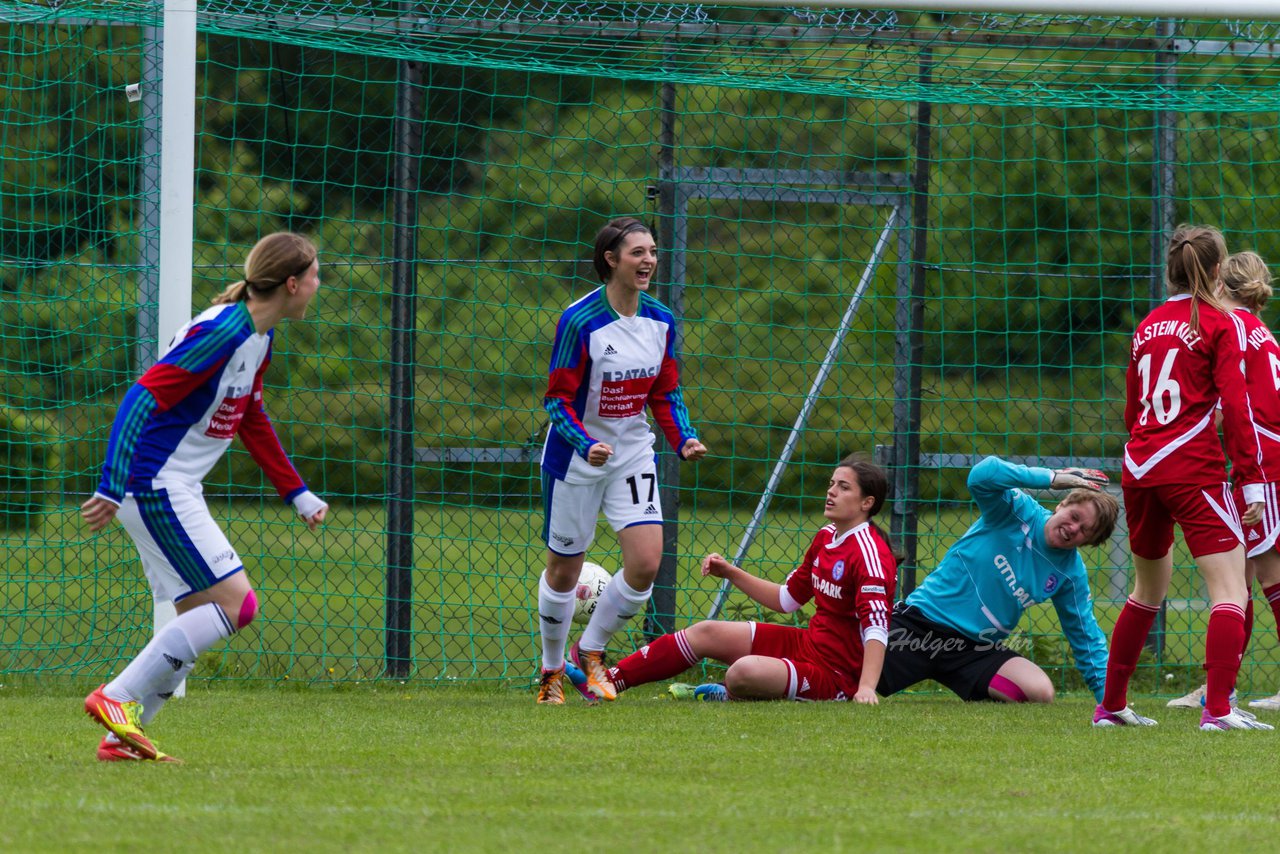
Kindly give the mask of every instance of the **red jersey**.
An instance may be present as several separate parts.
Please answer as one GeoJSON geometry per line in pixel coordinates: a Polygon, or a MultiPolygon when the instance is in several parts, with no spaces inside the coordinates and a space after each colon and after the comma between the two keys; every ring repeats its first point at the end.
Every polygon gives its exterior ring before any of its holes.
{"type": "Polygon", "coordinates": [[[1216,483],[1225,480],[1225,459],[1213,418],[1220,399],[1227,452],[1231,459],[1235,482],[1247,486],[1264,482],[1257,439],[1243,367],[1246,340],[1245,324],[1239,316],[1201,304],[1197,311],[1198,329],[1193,329],[1190,322],[1191,296],[1179,294],[1156,308],[1139,324],[1132,340],[1131,359],[1128,367],[1125,421],[1130,437],[1125,447],[1122,483],[1127,486],[1216,483]]]}
{"type": "Polygon", "coordinates": [[[877,639],[887,645],[890,608],[896,585],[896,562],[888,543],[868,521],[836,538],[834,525],[827,525],[816,534],[800,566],[789,575],[783,585],[784,606],[787,596],[799,605],[815,598],[816,612],[808,624],[809,641],[828,667],[850,675],[861,674],[865,639],[877,639]]]}
{"type": "Polygon", "coordinates": [[[1245,375],[1259,445],[1261,468],[1269,481],[1280,474],[1280,345],[1263,321],[1247,309],[1237,308],[1234,313],[1243,322],[1246,332],[1245,375]]]}

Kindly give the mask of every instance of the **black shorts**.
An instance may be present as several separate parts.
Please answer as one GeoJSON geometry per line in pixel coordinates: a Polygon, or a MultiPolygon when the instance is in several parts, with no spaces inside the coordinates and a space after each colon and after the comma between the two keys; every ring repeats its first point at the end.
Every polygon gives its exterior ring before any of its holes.
{"type": "Polygon", "coordinates": [[[988,691],[989,683],[1006,661],[1022,657],[1002,644],[986,641],[975,641],[949,627],[925,618],[919,610],[900,602],[895,605],[891,620],[884,665],[877,687],[878,694],[889,696],[927,679],[937,681],[966,701],[991,700],[988,691]]]}

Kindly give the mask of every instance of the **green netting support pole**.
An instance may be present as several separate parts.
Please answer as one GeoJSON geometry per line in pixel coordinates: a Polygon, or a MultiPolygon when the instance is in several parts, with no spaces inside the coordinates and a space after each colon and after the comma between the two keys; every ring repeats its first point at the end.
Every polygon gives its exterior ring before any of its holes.
{"type": "Polygon", "coordinates": [[[408,677],[412,660],[412,581],[415,487],[414,480],[415,397],[414,380],[416,361],[416,246],[417,195],[423,111],[420,62],[402,61],[397,91],[395,134],[393,268],[390,357],[390,398],[387,479],[387,543],[385,629],[385,674],[389,677],[408,677]]]}
{"type": "MultiPolygon", "coordinates": [[[[1159,109],[1153,112],[1152,167],[1152,221],[1150,255],[1149,300],[1151,309],[1165,300],[1164,276],[1165,256],[1164,242],[1176,224],[1177,112],[1159,109]]],[[[1165,93],[1176,87],[1176,53],[1171,49],[1176,32],[1175,21],[1163,18],[1156,24],[1162,48],[1155,52],[1156,81],[1165,93]]],[[[1154,654],[1157,670],[1162,669],[1167,610],[1167,604],[1163,602],[1145,644],[1154,654]]]]}
{"type": "MultiPolygon", "coordinates": [[[[931,171],[932,105],[926,100],[918,103],[915,127],[915,155],[911,196],[912,211],[911,220],[910,275],[906,281],[900,280],[896,314],[894,436],[892,476],[894,497],[891,506],[890,530],[903,555],[899,571],[899,596],[905,596],[916,587],[920,442],[922,380],[924,349],[923,338],[931,171]]],[[[933,56],[930,47],[920,51],[918,73],[921,91],[928,91],[932,81],[933,56]]]]}
{"type": "MultiPolygon", "coordinates": [[[[663,553],[651,596],[647,606],[644,628],[645,635],[652,638],[675,631],[676,593],[678,581],[680,495],[680,461],[675,453],[665,450],[659,456],[659,469],[663,518],[663,553]]],[[[676,88],[674,83],[666,82],[660,86],[661,109],[660,114],[659,187],[658,198],[660,219],[669,251],[660,253],[658,280],[665,283],[663,299],[678,321],[682,316],[684,272],[673,267],[675,259],[683,256],[683,246],[676,248],[674,235],[685,233],[676,223],[677,210],[674,170],[676,88]]],[[[676,347],[678,354],[681,342],[677,340],[676,347]]]]}

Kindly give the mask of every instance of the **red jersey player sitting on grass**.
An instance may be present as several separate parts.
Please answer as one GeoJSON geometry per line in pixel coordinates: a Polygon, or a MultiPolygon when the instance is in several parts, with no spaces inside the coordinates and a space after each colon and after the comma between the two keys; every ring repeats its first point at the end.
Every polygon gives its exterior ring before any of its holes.
{"type": "Polygon", "coordinates": [[[729,663],[724,685],[672,686],[674,695],[707,700],[745,699],[848,700],[873,704],[887,644],[889,609],[896,581],[896,561],[887,539],[870,520],[884,504],[888,483],[884,470],[854,455],[837,464],[826,493],[824,515],[829,522],[815,536],[799,566],[780,584],[754,576],[714,552],[702,560],[702,575],[725,578],[759,604],[777,612],[791,613],[813,598],[817,609],[806,628],[753,622],[707,620],[659,638],[619,662],[609,674],[619,690],[676,676],[706,657],[729,663]]]}

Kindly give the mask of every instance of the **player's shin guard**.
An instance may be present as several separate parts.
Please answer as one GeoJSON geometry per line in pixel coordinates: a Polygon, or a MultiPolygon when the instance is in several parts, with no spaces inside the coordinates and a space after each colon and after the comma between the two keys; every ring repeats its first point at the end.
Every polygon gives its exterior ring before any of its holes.
{"type": "Polygon", "coordinates": [[[701,659],[690,647],[683,630],[672,634],[664,635],[619,661],[612,670],[614,685],[621,689],[670,678],[679,674],[698,663],[701,659]]]}
{"type": "Polygon", "coordinates": [[[539,622],[542,647],[542,669],[547,670],[558,670],[564,667],[564,652],[574,613],[575,593],[573,589],[562,592],[554,590],[548,585],[544,571],[539,583],[538,594],[539,622]]]}
{"type": "Polygon", "coordinates": [[[161,629],[156,635],[119,675],[103,688],[105,695],[117,701],[135,701],[143,704],[145,721],[149,721],[155,713],[147,714],[146,700],[172,693],[191,671],[199,654],[231,635],[234,629],[219,605],[210,602],[179,615],[161,629]]]}
{"type": "Polygon", "coordinates": [[[1240,651],[1243,645],[1244,627],[1244,610],[1233,603],[1222,603],[1214,606],[1211,611],[1206,636],[1205,670],[1207,675],[1205,705],[1209,715],[1220,717],[1227,715],[1231,710],[1229,695],[1235,684],[1240,662],[1240,651]]]}
{"type": "Polygon", "coordinates": [[[1116,622],[1112,635],[1108,660],[1103,702],[1103,708],[1108,711],[1119,712],[1127,707],[1127,689],[1144,644],[1158,612],[1158,607],[1139,602],[1130,597],[1126,602],[1116,622]]]}
{"type": "Polygon", "coordinates": [[[601,594],[591,618],[579,641],[580,650],[598,652],[604,650],[612,636],[632,618],[643,610],[652,593],[652,586],[643,591],[636,591],[627,584],[623,576],[623,571],[619,570],[601,594]]]}

